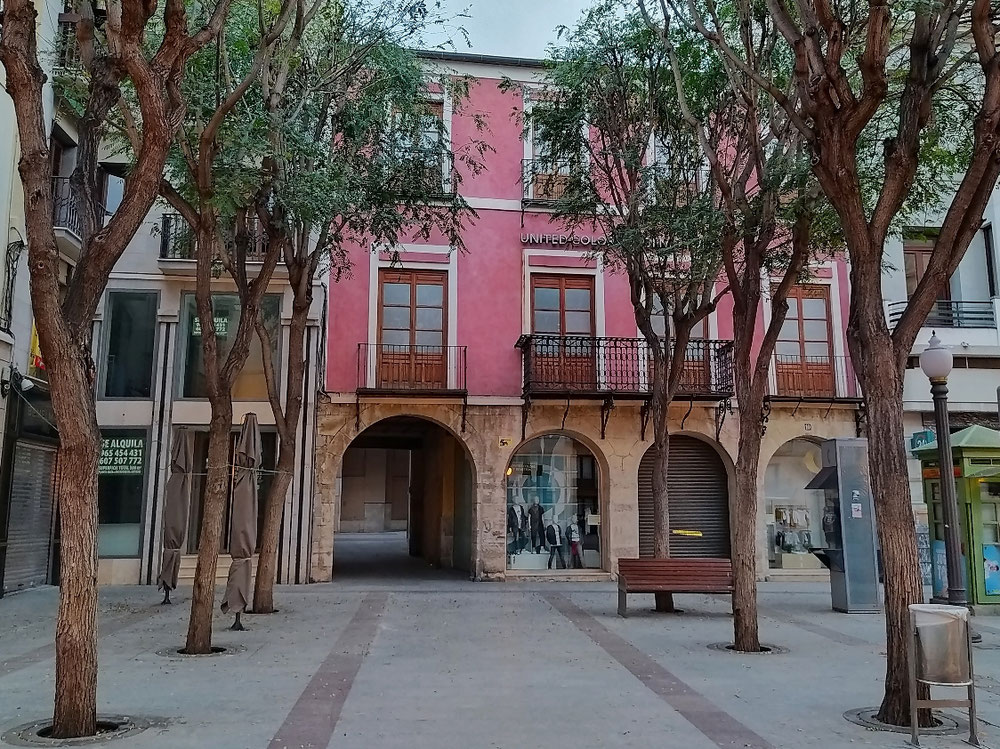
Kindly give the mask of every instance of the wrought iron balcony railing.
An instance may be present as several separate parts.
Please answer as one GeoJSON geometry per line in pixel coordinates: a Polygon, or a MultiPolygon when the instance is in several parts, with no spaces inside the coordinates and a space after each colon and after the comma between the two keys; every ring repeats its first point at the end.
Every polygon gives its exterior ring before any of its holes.
{"type": "MultiPolygon", "coordinates": [[[[195,260],[196,237],[193,229],[179,213],[165,213],[161,216],[160,235],[160,258],[166,260],[195,260]]],[[[247,253],[247,259],[253,262],[259,262],[263,260],[266,247],[264,232],[255,219],[250,221],[249,238],[250,243],[247,253]]]]}
{"type": "Polygon", "coordinates": [[[771,399],[808,400],[833,400],[860,401],[863,396],[849,356],[822,356],[774,355],[774,379],[770,394],[771,399]]]}
{"type": "Polygon", "coordinates": [[[399,160],[405,167],[405,180],[415,187],[419,187],[421,192],[431,195],[447,195],[453,191],[455,179],[454,172],[454,154],[442,145],[426,147],[412,147],[403,149],[398,155],[399,160]]]}
{"type": "MultiPolygon", "coordinates": [[[[996,321],[993,303],[989,301],[956,301],[938,300],[934,305],[923,324],[924,327],[954,328],[996,328],[996,321]]],[[[890,326],[895,326],[901,318],[907,306],[907,302],[901,301],[888,304],[890,326]]]]}
{"type": "MultiPolygon", "coordinates": [[[[640,339],[541,335],[524,335],[515,344],[522,351],[523,361],[524,391],[526,395],[554,395],[566,397],[606,396],[645,397],[650,393],[653,373],[653,360],[646,342],[640,339]]],[[[728,341],[708,340],[693,340],[688,343],[677,396],[707,399],[723,399],[733,395],[732,343],[728,341]]]]}
{"type": "Polygon", "coordinates": [[[359,343],[358,348],[357,375],[358,391],[381,392],[400,394],[421,394],[464,393],[467,388],[466,346],[409,345],[397,344],[377,344],[359,343]]]}
{"type": "Polygon", "coordinates": [[[570,176],[579,165],[567,160],[540,159],[536,158],[522,160],[522,201],[550,202],[562,198],[569,182],[570,176]]]}
{"type": "Polygon", "coordinates": [[[55,228],[68,230],[78,237],[82,234],[82,225],[75,198],[71,189],[69,177],[52,177],[53,205],[53,224],[55,228]]]}
{"type": "Polygon", "coordinates": [[[179,213],[165,213],[161,216],[160,237],[160,259],[194,260],[195,236],[194,231],[188,222],[179,213]]]}

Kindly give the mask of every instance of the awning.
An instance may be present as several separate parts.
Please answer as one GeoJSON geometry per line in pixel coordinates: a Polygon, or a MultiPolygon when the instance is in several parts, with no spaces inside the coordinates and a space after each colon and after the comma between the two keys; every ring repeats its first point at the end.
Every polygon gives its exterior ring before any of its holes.
{"type": "Polygon", "coordinates": [[[833,466],[828,466],[822,468],[818,474],[806,485],[805,489],[819,489],[836,488],[838,484],[837,472],[837,468],[833,466]]]}
{"type": "Polygon", "coordinates": [[[988,465],[973,468],[964,473],[963,477],[968,478],[988,478],[1000,476],[1000,465],[988,465]]]}

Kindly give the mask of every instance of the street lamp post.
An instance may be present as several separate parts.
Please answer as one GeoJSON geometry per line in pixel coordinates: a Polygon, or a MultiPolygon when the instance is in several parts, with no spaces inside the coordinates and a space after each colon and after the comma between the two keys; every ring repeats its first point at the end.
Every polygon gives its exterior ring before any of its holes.
{"type": "Polygon", "coordinates": [[[927,347],[920,355],[920,367],[931,382],[931,393],[933,399],[940,473],[940,484],[944,525],[948,587],[948,604],[956,606],[968,607],[962,559],[959,516],[954,476],[947,397],[948,392],[947,378],[952,369],[953,359],[951,351],[942,345],[936,334],[932,334],[927,347]]]}

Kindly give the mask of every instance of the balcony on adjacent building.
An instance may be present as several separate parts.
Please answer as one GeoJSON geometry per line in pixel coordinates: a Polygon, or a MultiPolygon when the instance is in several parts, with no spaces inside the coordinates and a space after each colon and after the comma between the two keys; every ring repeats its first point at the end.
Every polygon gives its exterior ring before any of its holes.
{"type": "MultiPolygon", "coordinates": [[[[963,301],[937,300],[921,327],[929,328],[996,328],[996,318],[993,301],[963,301]]],[[[901,319],[908,303],[904,301],[888,303],[888,318],[890,327],[895,327],[901,319]]]]}
{"type": "Polygon", "coordinates": [[[833,401],[858,402],[862,401],[862,393],[849,357],[845,356],[807,356],[794,355],[775,355],[773,376],[769,389],[769,399],[773,401],[811,401],[828,402],[833,401]]]}
{"type": "Polygon", "coordinates": [[[467,393],[466,378],[466,346],[379,344],[359,343],[358,348],[357,371],[357,391],[359,395],[450,396],[463,396],[467,393]]]}
{"type": "MultiPolygon", "coordinates": [[[[523,335],[515,345],[523,352],[524,395],[530,397],[589,398],[615,397],[644,399],[649,397],[652,382],[653,360],[647,344],[643,339],[544,335],[523,335]]],[[[732,341],[691,340],[686,349],[683,369],[676,397],[694,400],[721,400],[733,396],[732,341]]]]}
{"type": "MultiPolygon", "coordinates": [[[[160,237],[159,257],[163,261],[195,261],[196,237],[194,231],[188,222],[178,213],[165,213],[161,215],[159,231],[160,237]]],[[[250,221],[249,242],[246,259],[251,262],[262,262],[265,254],[265,235],[257,221],[250,221]]]]}
{"type": "Polygon", "coordinates": [[[58,247],[64,255],[74,260],[78,259],[82,244],[82,221],[77,207],[77,203],[71,187],[69,177],[52,177],[53,212],[53,227],[58,247]]]}

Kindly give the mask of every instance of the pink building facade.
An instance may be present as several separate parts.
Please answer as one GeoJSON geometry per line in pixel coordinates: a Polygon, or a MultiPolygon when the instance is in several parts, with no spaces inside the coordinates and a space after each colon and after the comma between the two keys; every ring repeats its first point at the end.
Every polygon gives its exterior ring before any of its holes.
{"type": "MultiPolygon", "coordinates": [[[[531,168],[540,145],[524,134],[517,113],[529,105],[520,92],[501,91],[501,79],[535,83],[542,72],[536,61],[454,55],[427,60],[430,68],[473,78],[468,100],[459,108],[444,94],[428,94],[440,112],[449,148],[457,151],[482,138],[492,147],[479,174],[463,174],[458,189],[477,214],[464,233],[465,253],[439,240],[406,242],[392,258],[383,248],[362,245],[353,249],[351,276],[329,286],[326,393],[319,404],[311,563],[312,580],[335,578],[336,534],[406,529],[411,553],[443,567],[461,568],[478,580],[537,575],[605,577],[615,572],[617,558],[649,554],[652,546],[650,429],[646,428],[650,364],[635,323],[625,276],[605,268],[593,248],[601,237],[567,230],[552,219],[551,198],[559,188],[559,176],[531,168]],[[488,131],[478,131],[473,114],[486,118],[488,131]]],[[[814,266],[810,281],[796,289],[772,367],[767,427],[761,459],[760,575],[814,577],[824,574],[807,548],[822,545],[822,494],[804,487],[819,468],[820,440],[857,434],[860,398],[845,344],[848,274],[845,263],[835,259],[814,266]]],[[[681,392],[671,408],[671,519],[676,533],[674,555],[729,556],[729,501],[740,407],[733,397],[731,299],[725,296],[689,348],[681,392]]],[[[456,187],[444,169],[442,191],[456,187]]]]}

